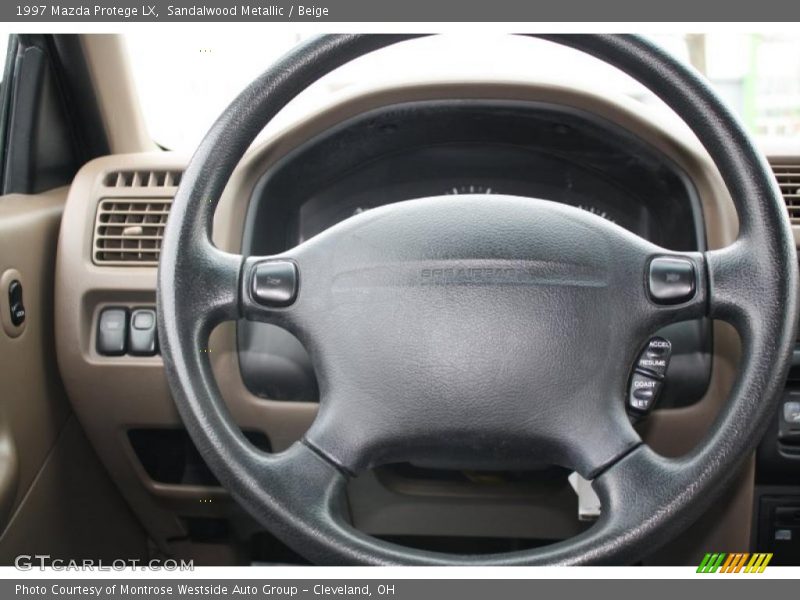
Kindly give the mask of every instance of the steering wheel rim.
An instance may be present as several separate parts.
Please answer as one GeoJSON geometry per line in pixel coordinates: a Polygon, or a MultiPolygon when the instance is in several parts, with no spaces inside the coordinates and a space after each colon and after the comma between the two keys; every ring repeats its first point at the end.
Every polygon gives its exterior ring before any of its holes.
{"type": "MultiPolygon", "coordinates": [[[[343,491],[349,474],[376,465],[375,450],[391,441],[388,432],[357,447],[344,438],[314,429],[304,439],[278,455],[265,455],[248,443],[228,413],[204,352],[212,328],[222,321],[246,317],[285,325],[306,343],[317,367],[323,365],[322,388],[346,370],[346,362],[317,363],[317,357],[334,347],[315,340],[315,334],[344,331],[339,322],[332,330],[305,300],[308,290],[329,290],[336,285],[317,264],[341,243],[358,237],[349,225],[277,257],[299,265],[299,297],[294,306],[265,308],[253,299],[251,287],[252,270],[265,261],[222,252],[210,242],[213,212],[230,175],[257,134],[286,103],[321,76],[362,55],[415,36],[337,35],[317,38],[292,51],[250,85],[223,113],[200,145],[184,175],[171,210],[161,252],[157,292],[159,336],[166,373],[179,412],[200,453],[223,484],[252,515],[286,543],[317,563],[512,565],[628,563],[650,551],[695,520],[736,473],[736,467],[754,449],[777,405],[796,336],[798,272],[793,238],[781,196],[767,164],[739,124],[701,78],[649,42],[634,36],[586,35],[539,36],[599,58],[632,76],[662,99],[689,125],[715,162],[734,201],[740,223],[738,239],[728,247],[703,253],[681,254],[698,271],[697,292],[691,301],[675,306],[650,307],[638,288],[626,289],[627,299],[640,308],[643,322],[630,330],[626,343],[667,322],[704,315],[732,323],[743,340],[740,373],[726,405],[705,440],[689,454],[675,460],[658,456],[616,420],[607,421],[615,439],[592,440],[593,456],[575,451],[565,462],[591,478],[604,508],[601,517],[586,533],[534,550],[501,554],[465,556],[413,550],[371,538],[348,525],[343,491]]],[[[655,255],[675,255],[589,218],[542,202],[537,208],[558,231],[570,236],[566,223],[575,221],[591,235],[603,236],[623,249],[621,261],[644,288],[644,265],[655,255]]],[[[437,205],[424,203],[390,209],[357,224],[372,236],[391,236],[391,230],[379,223],[389,217],[410,227],[437,217],[437,205]]],[[[501,199],[497,226],[526,218],[518,201],[501,199]]],[[[561,431],[541,449],[546,455],[561,444],[571,427],[559,425],[553,410],[546,423],[561,431]]],[[[460,214],[473,214],[482,205],[467,198],[460,214]]],[[[352,415],[366,405],[330,400],[330,406],[348,406],[352,415]]],[[[632,347],[618,361],[630,365],[638,348],[632,347]]],[[[359,264],[364,248],[354,246],[351,266],[359,264]]],[[[462,244],[473,226],[464,220],[464,235],[452,244],[462,244]]],[[[369,409],[384,419],[388,414],[370,403],[369,409]]],[[[400,455],[389,453],[379,460],[391,460],[400,455]]],[[[451,211],[439,217],[459,218],[451,211]]],[[[606,261],[593,266],[610,268],[606,261]]],[[[423,435],[422,446],[432,439],[423,435]]]]}

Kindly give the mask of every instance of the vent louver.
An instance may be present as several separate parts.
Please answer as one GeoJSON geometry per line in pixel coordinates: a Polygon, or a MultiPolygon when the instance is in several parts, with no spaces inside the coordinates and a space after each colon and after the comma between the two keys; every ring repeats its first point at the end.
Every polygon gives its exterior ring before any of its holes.
{"type": "Polygon", "coordinates": [[[795,164],[773,164],[772,168],[784,198],[790,220],[793,225],[800,225],[800,160],[795,164]]]}
{"type": "Polygon", "coordinates": [[[154,199],[104,199],[99,202],[95,226],[94,255],[96,264],[134,264],[146,266],[156,265],[158,262],[164,230],[172,200],[168,198],[154,199]]]}
{"type": "Polygon", "coordinates": [[[120,188],[153,188],[178,187],[182,175],[182,171],[164,170],[122,170],[107,173],[104,180],[105,187],[120,188]]]}
{"type": "Polygon", "coordinates": [[[98,204],[95,221],[93,245],[93,260],[98,265],[153,266],[158,264],[165,225],[176,189],[183,173],[177,170],[121,170],[107,173],[102,181],[106,191],[98,204]]]}

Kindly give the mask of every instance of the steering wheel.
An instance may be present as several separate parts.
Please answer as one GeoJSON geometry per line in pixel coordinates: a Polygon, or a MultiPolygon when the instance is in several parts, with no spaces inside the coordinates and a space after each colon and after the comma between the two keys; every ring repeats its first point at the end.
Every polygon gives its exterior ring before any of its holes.
{"type": "Polygon", "coordinates": [[[164,237],[158,276],[158,327],[166,373],[179,412],[200,453],[225,487],[257,520],[293,548],[317,563],[509,565],[630,563],[649,552],[694,521],[735,474],[737,467],[753,450],[775,410],[796,338],[798,270],[793,238],[782,199],[769,167],[740,125],[700,77],[650,43],[634,36],[580,35],[540,36],[595,56],[631,75],[662,99],[690,126],[718,167],[739,214],[739,236],[729,247],[702,253],[677,253],[658,247],[593,214],[552,202],[505,196],[473,195],[402,202],[364,212],[277,256],[245,257],[220,251],[210,241],[213,211],[230,175],[256,135],[287,102],[320,77],[354,58],[414,36],[338,35],[318,38],[293,50],[244,90],[213,125],[191,160],[174,201],[164,237]],[[511,553],[463,556],[410,549],[370,537],[349,525],[344,491],[347,479],[376,466],[404,461],[449,468],[512,468],[560,464],[590,480],[602,503],[602,516],[586,532],[549,546],[511,553]],[[668,323],[704,316],[732,323],[743,342],[740,369],[726,406],[701,444],[682,458],[662,458],[643,443],[627,417],[624,399],[633,364],[651,334],[668,323]],[[213,326],[242,317],[276,324],[294,333],[309,351],[320,386],[320,411],[303,439],[277,455],[261,452],[248,442],[227,411],[204,351],[213,326]],[[664,281],[656,272],[665,265],[676,268],[664,281]]]}

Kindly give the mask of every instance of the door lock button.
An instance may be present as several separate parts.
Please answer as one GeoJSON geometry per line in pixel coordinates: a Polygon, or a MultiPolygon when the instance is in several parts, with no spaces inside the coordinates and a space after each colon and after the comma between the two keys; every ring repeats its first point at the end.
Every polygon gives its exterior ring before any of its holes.
{"type": "Polygon", "coordinates": [[[682,257],[657,257],[650,260],[648,278],[648,288],[651,299],[655,302],[661,304],[676,304],[688,301],[693,297],[696,291],[696,273],[694,263],[689,259],[682,257]]]}

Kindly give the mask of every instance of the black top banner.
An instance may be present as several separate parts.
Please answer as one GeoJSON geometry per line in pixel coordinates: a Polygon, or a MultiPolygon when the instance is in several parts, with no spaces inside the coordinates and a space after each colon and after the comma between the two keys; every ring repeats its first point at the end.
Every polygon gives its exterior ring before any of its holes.
{"type": "Polygon", "coordinates": [[[4,0],[0,5],[0,19],[7,22],[51,23],[56,22],[389,22],[769,22],[800,21],[800,4],[795,0],[561,0],[312,0],[308,3],[273,1],[199,0],[104,0],[92,2],[69,0],[55,2],[4,0]]]}

